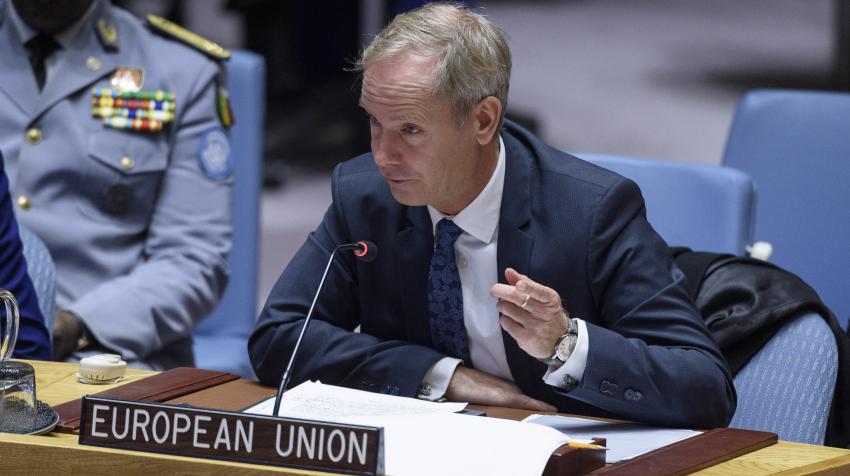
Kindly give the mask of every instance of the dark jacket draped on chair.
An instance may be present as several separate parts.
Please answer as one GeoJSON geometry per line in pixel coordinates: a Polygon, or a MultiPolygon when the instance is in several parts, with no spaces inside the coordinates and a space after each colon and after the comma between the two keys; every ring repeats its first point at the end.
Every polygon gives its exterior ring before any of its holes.
{"type": "Polygon", "coordinates": [[[823,317],[835,336],[838,353],[838,374],[827,426],[825,443],[830,446],[843,447],[850,445],[850,340],[840,327],[835,316],[823,303],[816,292],[796,275],[764,261],[725,254],[693,252],[684,248],[674,248],[673,252],[676,262],[686,275],[689,289],[710,331],[727,359],[733,374],[737,374],[783,325],[806,312],[813,312],[823,317]]]}

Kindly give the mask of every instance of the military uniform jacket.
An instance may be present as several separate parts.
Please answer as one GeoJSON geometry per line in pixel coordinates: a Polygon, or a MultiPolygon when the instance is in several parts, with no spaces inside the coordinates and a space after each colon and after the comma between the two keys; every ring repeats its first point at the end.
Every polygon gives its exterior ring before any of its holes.
{"type": "Polygon", "coordinates": [[[191,47],[152,31],[137,18],[103,0],[96,0],[70,45],[54,53],[56,63],[40,93],[9,3],[0,0],[0,147],[5,157],[18,220],[42,237],[55,261],[57,273],[57,307],[69,309],[81,317],[97,341],[134,364],[159,368],[193,364],[190,332],[195,323],[212,311],[227,284],[228,272],[226,260],[231,244],[232,183],[227,166],[211,171],[203,159],[215,148],[229,160],[229,146],[217,113],[216,97],[221,65],[191,47]],[[157,132],[110,127],[92,113],[93,92],[109,87],[116,72],[124,67],[143,71],[142,90],[174,93],[174,118],[157,132]]]}

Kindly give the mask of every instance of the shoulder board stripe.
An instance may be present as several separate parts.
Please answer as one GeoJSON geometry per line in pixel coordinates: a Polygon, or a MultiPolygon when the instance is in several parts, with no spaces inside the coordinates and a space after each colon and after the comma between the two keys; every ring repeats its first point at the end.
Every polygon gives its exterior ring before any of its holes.
{"type": "Polygon", "coordinates": [[[154,15],[146,16],[147,24],[157,31],[174,38],[190,46],[215,59],[222,60],[227,60],[231,53],[216,43],[206,39],[164,18],[154,15]]]}

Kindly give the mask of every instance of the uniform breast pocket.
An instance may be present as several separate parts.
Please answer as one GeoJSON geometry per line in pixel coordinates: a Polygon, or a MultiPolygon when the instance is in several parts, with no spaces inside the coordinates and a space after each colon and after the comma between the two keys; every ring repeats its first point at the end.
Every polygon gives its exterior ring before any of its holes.
{"type": "Polygon", "coordinates": [[[109,222],[117,222],[123,225],[138,225],[140,229],[147,227],[154,209],[168,162],[167,145],[161,136],[143,136],[136,132],[115,130],[103,130],[91,134],[89,141],[89,152],[83,182],[80,186],[80,207],[84,213],[94,219],[109,222]]]}

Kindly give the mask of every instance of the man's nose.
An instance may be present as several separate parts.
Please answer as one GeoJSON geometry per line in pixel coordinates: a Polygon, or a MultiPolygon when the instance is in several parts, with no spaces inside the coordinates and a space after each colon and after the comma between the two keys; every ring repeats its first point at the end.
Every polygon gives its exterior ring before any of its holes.
{"type": "Polygon", "coordinates": [[[397,151],[389,134],[381,133],[380,132],[372,135],[371,146],[374,159],[378,166],[383,166],[392,164],[396,162],[398,157],[397,151]]]}

